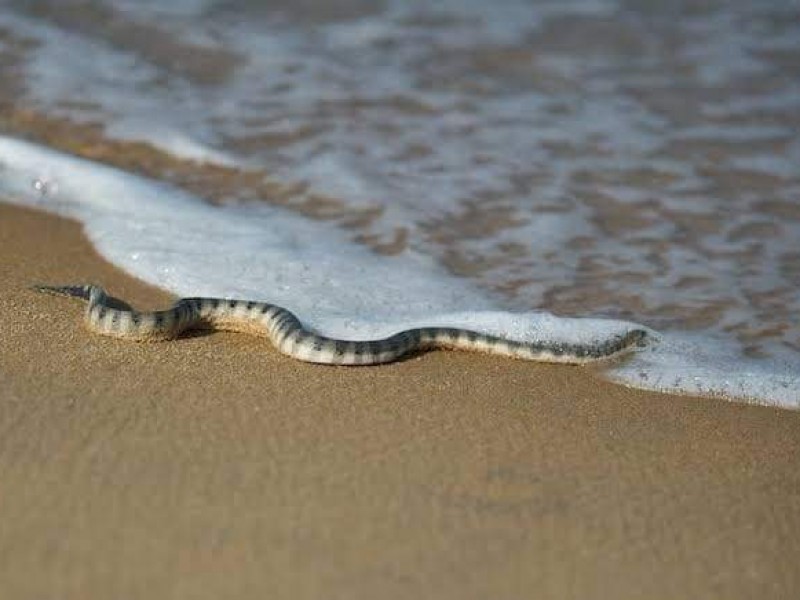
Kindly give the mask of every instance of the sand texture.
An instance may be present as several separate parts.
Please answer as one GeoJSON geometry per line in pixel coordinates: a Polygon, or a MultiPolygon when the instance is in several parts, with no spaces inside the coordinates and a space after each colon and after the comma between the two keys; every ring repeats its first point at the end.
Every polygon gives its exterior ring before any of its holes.
{"type": "Polygon", "coordinates": [[[134,344],[89,334],[81,325],[81,304],[28,291],[30,284],[97,282],[116,295],[144,308],[168,304],[169,295],[130,278],[98,257],[74,222],[0,204],[0,597],[12,599],[269,598],[303,599],[722,598],[800,598],[800,412],[635,391],[605,383],[588,369],[542,365],[467,353],[435,352],[386,366],[360,369],[309,365],[278,355],[263,339],[223,332],[158,344],[134,344]]]}

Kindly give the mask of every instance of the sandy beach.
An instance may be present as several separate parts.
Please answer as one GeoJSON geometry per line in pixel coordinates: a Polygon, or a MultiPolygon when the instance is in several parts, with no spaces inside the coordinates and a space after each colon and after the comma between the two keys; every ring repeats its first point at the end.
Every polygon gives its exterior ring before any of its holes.
{"type": "Polygon", "coordinates": [[[335,368],[305,364],[278,355],[263,339],[221,332],[147,346],[90,335],[81,324],[81,304],[30,292],[30,284],[96,282],[137,306],[154,307],[170,303],[171,297],[122,273],[97,255],[74,222],[0,203],[0,595],[5,598],[600,598],[788,598],[800,595],[800,413],[712,400],[648,393],[606,384],[588,369],[542,365],[466,353],[436,352],[378,368],[335,368]]]}

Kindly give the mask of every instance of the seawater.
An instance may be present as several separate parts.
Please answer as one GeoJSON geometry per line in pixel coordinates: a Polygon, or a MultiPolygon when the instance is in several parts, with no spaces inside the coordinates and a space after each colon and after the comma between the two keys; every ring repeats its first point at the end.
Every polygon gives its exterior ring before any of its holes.
{"type": "MultiPolygon", "coordinates": [[[[138,276],[179,293],[274,294],[309,318],[348,320],[362,314],[387,323],[452,312],[546,310],[562,316],[603,316],[647,325],[658,331],[657,342],[610,376],[635,385],[681,392],[722,394],[787,405],[797,402],[800,338],[796,315],[800,313],[800,138],[799,15],[796,4],[779,1],[686,3],[621,0],[456,2],[259,2],[239,0],[113,1],[8,0],[0,9],[1,96],[6,106],[100,127],[108,138],[147,142],[176,156],[258,170],[290,191],[289,208],[317,201],[337,209],[323,223],[273,208],[274,199],[243,184],[218,211],[172,188],[151,196],[149,212],[183,194],[181,211],[206,215],[191,226],[241,241],[213,240],[220,257],[194,276],[177,264],[177,249],[166,250],[166,237],[193,238],[138,212],[113,226],[103,202],[135,195],[122,189],[93,193],[88,184],[100,179],[139,189],[158,184],[108,175],[75,179],[73,168],[92,174],[97,169],[34,147],[26,164],[4,155],[6,188],[20,201],[49,207],[78,206],[91,238],[104,254],[138,276]],[[319,278],[319,316],[294,293],[303,277],[319,278]],[[351,289],[360,272],[381,310],[361,309],[351,289]],[[335,268],[350,273],[338,289],[324,276],[335,268]],[[396,271],[397,286],[365,273],[396,271]],[[131,227],[150,248],[130,249],[131,227]],[[249,264],[233,259],[249,239],[249,264]],[[253,283],[280,262],[280,275],[253,283]],[[407,299],[397,289],[418,286],[407,299]]],[[[500,327],[509,336],[526,327],[518,321],[500,327]]],[[[187,240],[179,252],[204,254],[187,240]]],[[[368,334],[362,322],[352,332],[368,334]]]]}

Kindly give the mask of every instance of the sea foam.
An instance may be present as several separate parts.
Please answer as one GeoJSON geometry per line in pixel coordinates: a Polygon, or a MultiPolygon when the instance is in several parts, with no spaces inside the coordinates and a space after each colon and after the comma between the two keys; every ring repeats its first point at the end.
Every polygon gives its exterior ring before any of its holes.
{"type": "MultiPolygon", "coordinates": [[[[341,230],[265,204],[216,207],[172,186],[7,137],[0,137],[0,193],[5,201],[36,207],[80,220],[89,239],[103,256],[138,278],[180,295],[233,297],[274,302],[295,311],[305,323],[324,334],[345,339],[375,339],[406,328],[424,326],[460,327],[522,341],[545,340],[588,343],[641,326],[620,320],[564,318],[541,312],[512,313],[501,309],[497,301],[460,278],[453,277],[429,257],[408,250],[395,257],[379,256],[349,241],[341,230]]],[[[713,395],[790,408],[800,408],[800,378],[796,366],[787,362],[746,360],[708,339],[673,333],[661,334],[651,330],[647,346],[631,359],[607,372],[611,380],[630,386],[688,394],[713,395]]]]}

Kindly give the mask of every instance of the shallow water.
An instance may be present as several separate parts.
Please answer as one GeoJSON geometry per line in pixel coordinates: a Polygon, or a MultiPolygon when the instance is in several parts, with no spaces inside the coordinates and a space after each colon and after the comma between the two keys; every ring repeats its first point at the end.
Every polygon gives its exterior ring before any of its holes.
{"type": "Polygon", "coordinates": [[[150,1],[10,1],[0,9],[0,76],[6,105],[101,127],[107,138],[146,141],[175,155],[260,170],[283,191],[279,201],[246,178],[225,197],[231,204],[253,199],[288,206],[305,217],[323,218],[345,253],[351,242],[382,256],[427,256],[444,272],[464,277],[478,308],[544,309],[563,315],[609,316],[643,323],[671,337],[691,331],[728,358],[766,356],[781,359],[789,376],[800,359],[800,250],[800,76],[800,8],[782,1],[701,3],[598,1],[554,2],[410,2],[275,2],[188,0],[166,3],[150,1]]]}

